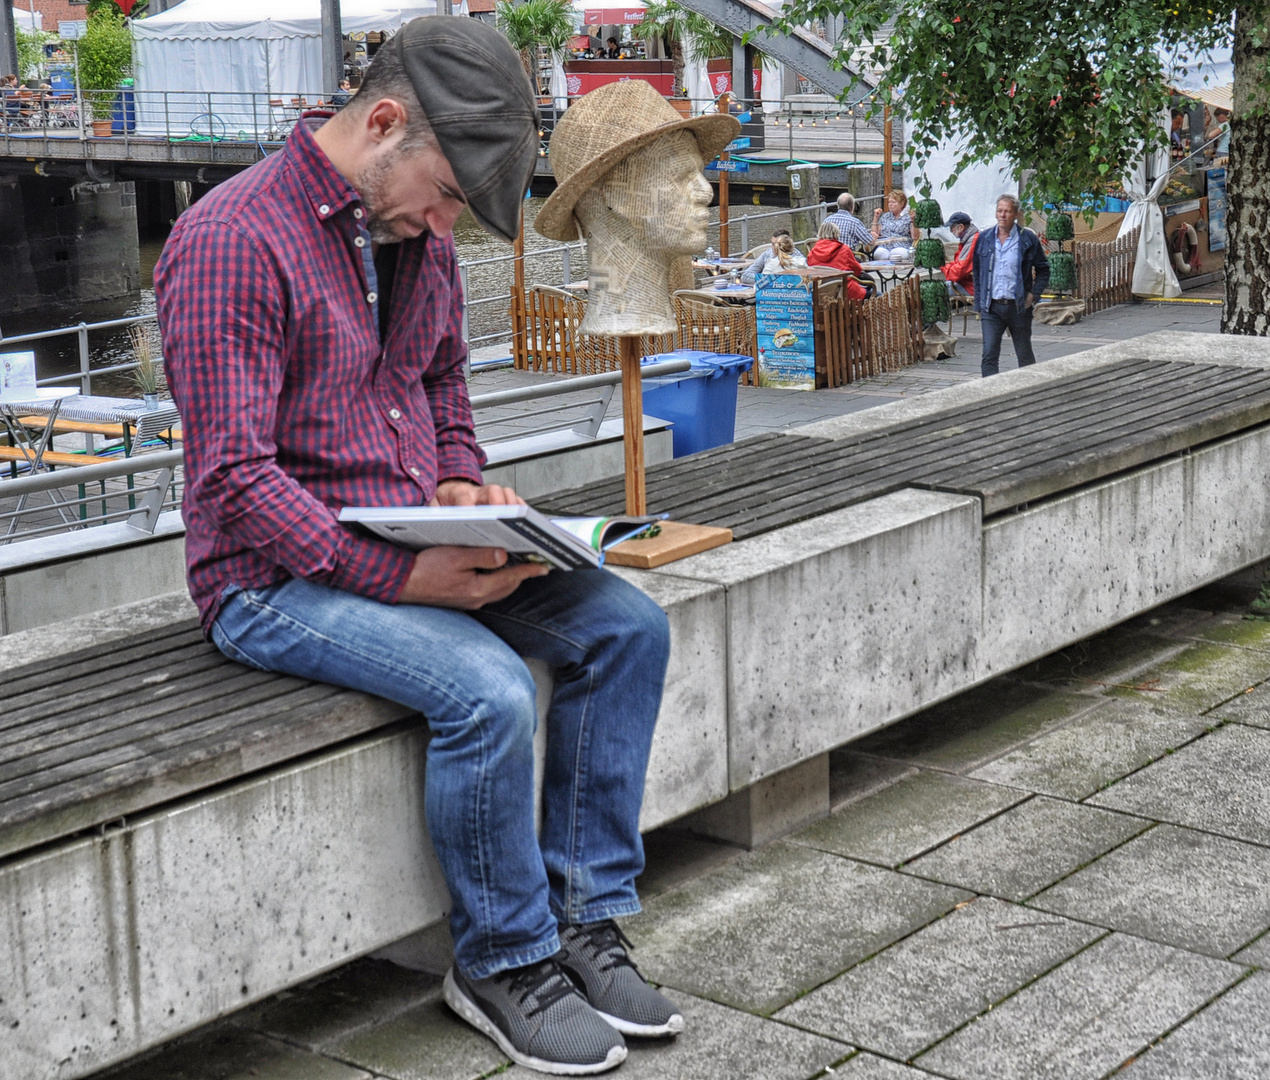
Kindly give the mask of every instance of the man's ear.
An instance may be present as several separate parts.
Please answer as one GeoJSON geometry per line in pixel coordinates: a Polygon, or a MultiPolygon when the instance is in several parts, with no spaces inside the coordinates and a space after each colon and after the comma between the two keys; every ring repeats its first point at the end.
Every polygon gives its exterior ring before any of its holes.
{"type": "Polygon", "coordinates": [[[365,130],[371,139],[377,143],[385,141],[396,132],[405,128],[407,118],[405,106],[395,98],[385,97],[376,101],[367,112],[364,121],[365,130]]]}

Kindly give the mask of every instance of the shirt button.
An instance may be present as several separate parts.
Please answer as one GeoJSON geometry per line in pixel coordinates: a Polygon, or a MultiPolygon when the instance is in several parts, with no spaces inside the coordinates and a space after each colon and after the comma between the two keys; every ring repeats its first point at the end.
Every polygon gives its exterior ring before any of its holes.
{"type": "Polygon", "coordinates": [[[357,236],[354,240],[355,246],[359,248],[364,248],[366,244],[365,238],[361,236],[357,236]]]}
{"type": "Polygon", "coordinates": [[[389,417],[395,420],[400,419],[401,415],[400,411],[395,408],[389,410],[389,417]]]}
{"type": "Polygon", "coordinates": [[[324,216],[330,214],[330,208],[328,204],[323,204],[319,206],[319,213],[324,216]]]}
{"type": "Polygon", "coordinates": [[[364,215],[363,211],[360,207],[354,209],[353,214],[356,219],[360,220],[364,215]]]}
{"type": "Polygon", "coordinates": [[[418,467],[410,467],[410,472],[416,477],[420,475],[420,471],[418,467]]]}
{"type": "Polygon", "coordinates": [[[373,304],[377,301],[378,297],[377,293],[373,291],[366,293],[366,298],[367,302],[373,304]]]}

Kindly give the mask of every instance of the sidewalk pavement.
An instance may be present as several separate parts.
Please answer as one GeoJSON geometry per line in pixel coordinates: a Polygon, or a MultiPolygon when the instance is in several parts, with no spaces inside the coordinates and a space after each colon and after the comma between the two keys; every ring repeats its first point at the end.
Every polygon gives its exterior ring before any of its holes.
{"type": "MultiPolygon", "coordinates": [[[[639,883],[646,911],[625,924],[641,969],[681,1005],[688,1027],[678,1039],[637,1042],[615,1076],[631,1080],[809,1080],[815,1076],[868,1080],[1263,1080],[1270,1072],[1270,783],[1270,622],[1244,615],[1262,579],[1259,570],[1208,587],[876,733],[831,755],[832,816],[751,853],[667,828],[647,836],[648,866],[639,883]]],[[[407,939],[101,1075],[112,1080],[452,1080],[536,1075],[508,1064],[494,1045],[451,1015],[439,997],[449,946],[443,930],[407,939]]],[[[1146,324],[1101,316],[1077,326],[1081,347],[1159,328],[1159,313],[1146,324]]],[[[919,381],[892,393],[925,392],[919,381]]],[[[933,369],[953,373],[964,358],[933,369]]]]}

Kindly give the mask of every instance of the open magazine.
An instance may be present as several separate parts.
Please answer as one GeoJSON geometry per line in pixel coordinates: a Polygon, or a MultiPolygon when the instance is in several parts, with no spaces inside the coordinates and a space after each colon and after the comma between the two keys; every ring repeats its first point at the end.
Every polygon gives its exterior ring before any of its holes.
{"type": "Polygon", "coordinates": [[[350,506],[340,511],[339,520],[344,523],[355,523],[386,540],[412,550],[444,545],[503,548],[511,561],[537,561],[562,570],[603,566],[605,550],[648,529],[659,517],[548,517],[526,505],[500,506],[371,508],[350,506]]]}

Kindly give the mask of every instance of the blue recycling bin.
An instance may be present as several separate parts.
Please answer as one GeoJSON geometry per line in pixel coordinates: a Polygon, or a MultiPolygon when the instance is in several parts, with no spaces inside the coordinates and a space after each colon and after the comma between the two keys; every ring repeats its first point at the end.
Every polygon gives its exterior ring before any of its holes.
{"type": "Polygon", "coordinates": [[[687,350],[644,357],[643,364],[688,358],[692,365],[690,371],[643,380],[643,407],[645,413],[673,423],[673,454],[676,458],[730,443],[734,440],[738,381],[740,375],[753,366],[753,357],[687,350]]]}
{"type": "Polygon", "coordinates": [[[51,88],[55,91],[64,92],[74,91],[75,83],[73,69],[65,67],[51,67],[48,76],[51,88]]]}
{"type": "Polygon", "coordinates": [[[135,90],[130,88],[121,90],[114,100],[112,106],[112,133],[121,134],[128,132],[134,132],[136,127],[136,115],[135,90]]]}

